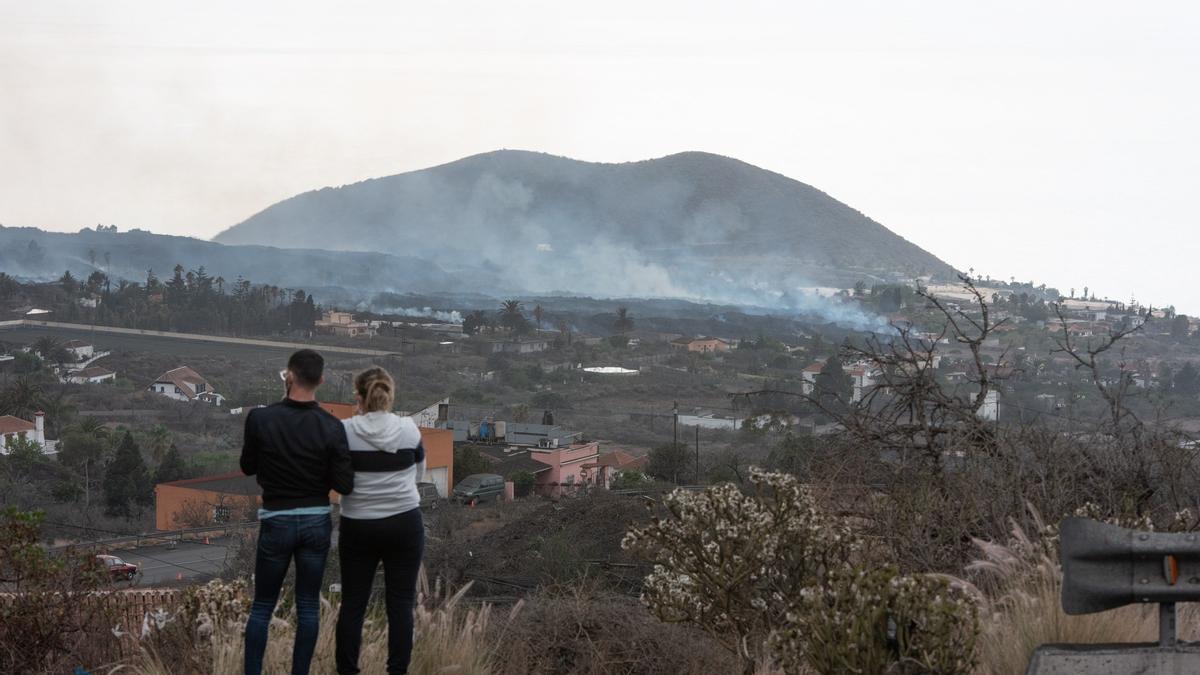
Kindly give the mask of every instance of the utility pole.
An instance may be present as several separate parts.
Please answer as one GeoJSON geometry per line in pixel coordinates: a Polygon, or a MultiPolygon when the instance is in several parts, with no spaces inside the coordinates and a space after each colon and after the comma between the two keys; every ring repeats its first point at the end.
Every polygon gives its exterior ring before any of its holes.
{"type": "Polygon", "coordinates": [[[700,428],[698,424],[695,428],[695,466],[696,484],[698,485],[701,483],[700,478],[700,453],[699,434],[700,428]]]}
{"type": "Polygon", "coordinates": [[[678,446],[678,404],[676,400],[673,404],[673,443],[678,446]]]}
{"type": "MultiPolygon", "coordinates": [[[[673,435],[672,458],[674,457],[673,453],[677,450],[679,445],[678,438],[678,405],[677,401],[673,401],[673,435]]],[[[676,469],[673,478],[673,482],[678,486],[678,469],[676,469]]]]}

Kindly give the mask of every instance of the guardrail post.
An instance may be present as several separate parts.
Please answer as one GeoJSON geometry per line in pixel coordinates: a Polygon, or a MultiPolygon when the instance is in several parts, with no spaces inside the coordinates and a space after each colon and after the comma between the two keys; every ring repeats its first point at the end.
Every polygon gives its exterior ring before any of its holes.
{"type": "Polygon", "coordinates": [[[1161,647],[1168,648],[1176,647],[1177,641],[1176,610],[1176,604],[1171,602],[1159,603],[1159,643],[1161,647]]]}

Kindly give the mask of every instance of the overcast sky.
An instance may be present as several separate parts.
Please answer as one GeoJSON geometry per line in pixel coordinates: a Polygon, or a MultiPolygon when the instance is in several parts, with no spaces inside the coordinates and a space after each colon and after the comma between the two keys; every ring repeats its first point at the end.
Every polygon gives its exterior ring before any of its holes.
{"type": "Polygon", "coordinates": [[[591,161],[630,161],[695,149],[729,155],[816,186],[960,268],[1130,298],[1200,314],[1196,196],[1200,185],[1200,2],[728,2],[344,2],[72,2],[0,0],[0,223],[70,231],[99,223],[207,238],[275,202],[302,191],[412,170],[499,148],[539,150],[591,161]]]}

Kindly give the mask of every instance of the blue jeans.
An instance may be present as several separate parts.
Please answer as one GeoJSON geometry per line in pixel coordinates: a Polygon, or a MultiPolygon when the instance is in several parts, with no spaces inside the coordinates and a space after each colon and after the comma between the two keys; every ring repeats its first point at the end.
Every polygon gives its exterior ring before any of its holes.
{"type": "Polygon", "coordinates": [[[298,624],[293,647],[292,675],[308,675],[319,631],[320,591],[330,543],[332,524],[329,514],[315,515],[279,515],[260,521],[255,570],[255,593],[245,632],[245,674],[260,675],[263,665],[263,656],[267,645],[269,625],[276,606],[282,585],[292,559],[296,562],[295,597],[298,624]]]}

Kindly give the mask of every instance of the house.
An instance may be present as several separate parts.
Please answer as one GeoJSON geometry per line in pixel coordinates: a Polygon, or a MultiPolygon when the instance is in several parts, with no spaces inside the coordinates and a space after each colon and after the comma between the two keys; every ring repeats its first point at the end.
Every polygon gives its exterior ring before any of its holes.
{"type": "MultiPolygon", "coordinates": [[[[843,363],[843,372],[850,376],[852,381],[852,390],[850,402],[856,402],[862,399],[868,388],[875,384],[875,378],[879,373],[878,369],[864,362],[843,363]]],[[[814,391],[817,379],[825,365],[825,360],[819,360],[802,369],[802,394],[811,395],[814,391]]]]}
{"type": "Polygon", "coordinates": [[[733,342],[719,338],[711,337],[688,338],[684,337],[673,340],[670,344],[674,348],[684,350],[691,352],[708,353],[726,352],[730,350],[733,342]]]}
{"type": "Polygon", "coordinates": [[[155,503],[156,529],[161,530],[171,530],[225,523],[249,522],[256,519],[262,492],[255,476],[245,476],[240,471],[223,474],[162,483],[155,486],[155,503]]]}
{"type": "Polygon", "coordinates": [[[563,447],[553,448],[522,447],[507,445],[475,445],[481,456],[492,464],[492,471],[507,478],[518,472],[528,472],[534,476],[534,493],[550,497],[558,497],[581,487],[605,485],[602,472],[595,468],[600,457],[598,442],[574,443],[563,447]]]}
{"type": "Polygon", "coordinates": [[[191,401],[196,400],[215,405],[222,405],[225,397],[214,391],[211,384],[190,367],[184,366],[163,373],[146,390],[180,401],[191,401]]]}
{"type": "Polygon", "coordinates": [[[582,465],[581,470],[583,480],[608,488],[616,477],[624,472],[644,472],[648,464],[648,456],[635,456],[620,449],[616,449],[602,454],[593,462],[582,465]]]}
{"type": "Polygon", "coordinates": [[[0,416],[0,455],[6,455],[10,444],[20,439],[26,439],[34,441],[45,454],[52,454],[56,452],[57,441],[50,441],[45,438],[45,414],[40,411],[35,413],[35,418],[32,422],[10,415],[0,416]]]}
{"type": "MultiPolygon", "coordinates": [[[[426,472],[424,481],[436,485],[439,496],[448,497],[454,485],[453,465],[454,461],[454,434],[453,430],[433,428],[425,425],[429,423],[429,412],[432,408],[435,420],[441,405],[448,405],[448,399],[434,404],[424,410],[411,415],[418,425],[422,438],[422,443],[426,456],[426,472]]],[[[322,402],[321,407],[342,421],[356,414],[357,408],[354,404],[322,402]]]]}
{"type": "Polygon", "coordinates": [[[78,340],[70,340],[63,344],[63,349],[72,355],[74,362],[83,362],[91,360],[95,355],[94,345],[78,340]]]}
{"type": "Polygon", "coordinates": [[[114,381],[116,376],[115,372],[99,366],[94,366],[71,372],[66,377],[68,382],[79,384],[96,384],[114,381]]]}
{"type": "Polygon", "coordinates": [[[326,311],[321,319],[314,322],[316,332],[346,337],[369,337],[375,334],[375,329],[368,323],[354,320],[350,312],[326,311]]]}
{"type": "Polygon", "coordinates": [[[491,340],[485,343],[484,352],[487,354],[502,353],[513,354],[525,354],[543,352],[550,348],[550,340],[536,339],[508,340],[491,340]]]}
{"type": "Polygon", "coordinates": [[[503,443],[510,446],[553,448],[566,446],[578,440],[581,435],[579,432],[569,432],[560,426],[549,424],[515,423],[488,419],[475,422],[464,420],[445,420],[444,429],[452,432],[454,442],[459,443],[479,441],[487,443],[503,443]]]}

